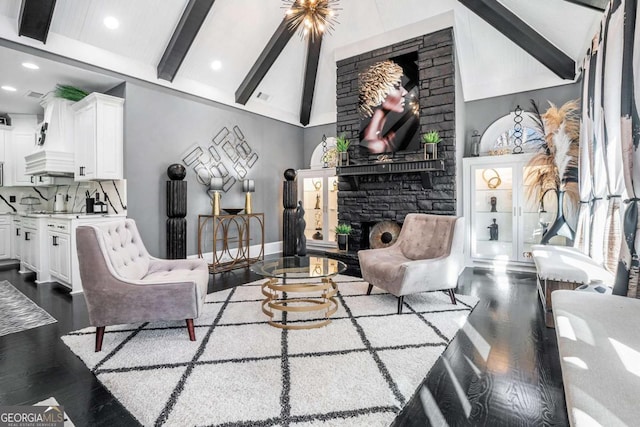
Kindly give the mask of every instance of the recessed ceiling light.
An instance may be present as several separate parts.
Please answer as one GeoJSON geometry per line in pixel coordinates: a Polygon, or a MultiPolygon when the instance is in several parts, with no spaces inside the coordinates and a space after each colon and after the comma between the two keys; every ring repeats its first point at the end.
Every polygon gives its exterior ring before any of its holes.
{"type": "Polygon", "coordinates": [[[37,70],[41,67],[33,63],[26,62],[22,63],[22,66],[26,68],[34,70],[37,70]]]}
{"type": "Polygon", "coordinates": [[[221,61],[217,60],[214,60],[211,64],[211,68],[214,70],[220,70],[222,66],[222,65],[221,61]]]}
{"type": "Polygon", "coordinates": [[[119,26],[119,22],[115,17],[109,16],[105,18],[103,22],[105,26],[109,29],[116,30],[119,26]]]}
{"type": "Polygon", "coordinates": [[[6,91],[15,92],[16,90],[17,89],[11,86],[4,85],[0,87],[0,88],[6,91]]]}

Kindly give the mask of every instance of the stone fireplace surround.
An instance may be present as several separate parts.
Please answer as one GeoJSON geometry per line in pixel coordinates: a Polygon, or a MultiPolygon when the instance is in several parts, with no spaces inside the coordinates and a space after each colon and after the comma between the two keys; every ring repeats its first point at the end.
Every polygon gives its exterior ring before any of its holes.
{"type": "MultiPolygon", "coordinates": [[[[422,188],[420,173],[375,174],[360,176],[355,180],[346,176],[339,176],[338,209],[338,221],[352,225],[353,232],[349,240],[349,253],[329,255],[347,262],[350,268],[359,273],[356,251],[368,248],[368,233],[375,223],[385,220],[392,220],[401,224],[407,214],[416,212],[449,215],[456,215],[455,110],[455,79],[453,34],[452,27],[339,61],[337,65],[337,135],[345,134],[352,143],[349,153],[352,164],[361,164],[376,161],[357,146],[360,117],[357,110],[358,96],[358,74],[366,67],[376,62],[413,52],[418,53],[420,110],[420,134],[437,129],[443,139],[438,148],[438,157],[444,159],[445,171],[432,173],[432,189],[422,188]]],[[[408,160],[419,155],[419,153],[396,153],[394,161],[408,160]]]]}

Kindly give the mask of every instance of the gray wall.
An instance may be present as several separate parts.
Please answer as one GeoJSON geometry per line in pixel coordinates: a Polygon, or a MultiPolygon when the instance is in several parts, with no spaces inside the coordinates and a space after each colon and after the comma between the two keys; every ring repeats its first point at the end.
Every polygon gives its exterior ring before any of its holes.
{"type": "MultiPolygon", "coordinates": [[[[246,177],[256,181],[256,191],[253,196],[254,212],[265,212],[265,242],[274,242],[282,240],[282,191],[283,171],[288,168],[303,168],[303,132],[302,128],[226,106],[184,95],[131,83],[126,83],[124,169],[128,192],[128,216],[136,220],[143,239],[150,253],[155,256],[164,257],[166,252],[165,239],[167,167],[173,163],[182,163],[181,155],[196,142],[206,149],[211,143],[212,138],[225,126],[230,129],[235,125],[239,126],[252,149],[259,155],[259,160],[246,177]]],[[[210,200],[203,186],[197,182],[195,173],[187,167],[188,194],[187,223],[187,254],[197,254],[197,218],[199,214],[211,214],[210,200]]],[[[244,207],[244,197],[240,183],[236,183],[231,190],[223,195],[222,207],[244,207]]]]}
{"type": "Polygon", "coordinates": [[[470,155],[471,137],[473,130],[478,130],[481,135],[486,129],[490,125],[496,120],[514,111],[518,104],[524,110],[530,110],[530,99],[536,101],[541,112],[545,111],[549,105],[548,100],[559,106],[569,100],[580,98],[580,83],[572,83],[572,84],[507,95],[468,102],[465,103],[465,111],[466,117],[464,130],[465,134],[465,156],[470,155]]]}
{"type": "Polygon", "coordinates": [[[313,152],[319,143],[321,143],[323,135],[327,137],[336,137],[336,123],[330,123],[330,124],[320,125],[312,127],[308,127],[304,129],[304,135],[303,139],[304,143],[303,164],[303,168],[309,168],[310,160],[313,152]]]}

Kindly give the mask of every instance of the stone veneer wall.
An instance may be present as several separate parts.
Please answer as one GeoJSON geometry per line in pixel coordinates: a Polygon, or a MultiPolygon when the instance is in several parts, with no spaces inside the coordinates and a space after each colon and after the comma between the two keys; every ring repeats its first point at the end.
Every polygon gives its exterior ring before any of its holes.
{"type": "MultiPolygon", "coordinates": [[[[350,223],[353,229],[349,244],[349,251],[356,251],[362,247],[367,247],[369,226],[373,223],[384,220],[391,220],[402,223],[407,214],[416,212],[449,215],[456,215],[455,108],[455,82],[453,29],[446,29],[342,60],[337,63],[337,135],[343,134],[355,144],[359,139],[358,88],[358,73],[368,66],[376,62],[412,52],[418,52],[420,111],[420,134],[437,129],[444,140],[438,144],[438,158],[445,158],[445,171],[432,174],[433,189],[422,189],[419,173],[388,174],[360,176],[358,187],[349,177],[340,177],[338,199],[339,222],[350,223]]],[[[376,160],[353,143],[349,150],[351,163],[359,164],[376,160]]],[[[417,153],[397,153],[395,160],[409,159],[417,153]]]]}

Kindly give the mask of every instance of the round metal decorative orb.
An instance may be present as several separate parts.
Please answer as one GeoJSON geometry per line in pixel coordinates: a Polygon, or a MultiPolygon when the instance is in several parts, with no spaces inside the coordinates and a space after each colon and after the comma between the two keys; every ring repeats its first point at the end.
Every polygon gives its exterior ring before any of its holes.
{"type": "Polygon", "coordinates": [[[369,235],[369,246],[373,249],[389,247],[395,243],[400,233],[400,226],[396,222],[390,221],[383,221],[375,224],[372,228],[369,235]]]}
{"type": "Polygon", "coordinates": [[[290,168],[291,169],[286,169],[284,173],[284,178],[288,181],[292,181],[294,180],[296,176],[296,172],[295,170],[290,168]]]}
{"type": "Polygon", "coordinates": [[[183,180],[186,176],[186,170],[184,166],[176,163],[177,164],[173,164],[168,167],[167,172],[168,177],[172,180],[183,180]]]}

